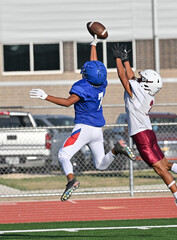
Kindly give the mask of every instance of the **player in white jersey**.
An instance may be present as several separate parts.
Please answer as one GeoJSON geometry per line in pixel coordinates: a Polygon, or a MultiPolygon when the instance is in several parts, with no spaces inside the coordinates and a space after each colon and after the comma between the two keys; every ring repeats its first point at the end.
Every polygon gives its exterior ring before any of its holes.
{"type": "Polygon", "coordinates": [[[93,161],[96,169],[103,170],[107,169],[112,162],[117,154],[120,153],[124,154],[133,160],[135,157],[131,149],[122,141],[117,142],[112,150],[105,155],[102,128],[104,126],[105,122],[102,109],[102,102],[107,86],[107,71],[103,63],[97,60],[97,53],[96,49],[97,41],[96,36],[91,43],[91,48],[90,61],[86,62],[81,69],[82,79],[73,84],[70,91],[70,96],[67,98],[61,98],[48,95],[41,89],[32,89],[29,95],[33,98],[40,98],[56,104],[68,107],[74,104],[75,114],[75,126],[70,137],[65,141],[62,147],[59,151],[58,157],[61,165],[67,178],[68,182],[65,190],[61,197],[61,201],[65,201],[69,199],[73,191],[79,187],[80,185],[79,181],[75,178],[73,171],[73,166],[70,160],[85,144],[88,144],[92,152],[94,158],[93,161]]]}
{"type": "Polygon", "coordinates": [[[126,45],[122,45],[116,44],[113,49],[113,55],[116,60],[117,71],[121,82],[125,90],[124,97],[125,103],[125,107],[127,118],[128,124],[129,134],[133,139],[142,158],[149,166],[154,168],[155,172],[161,177],[171,191],[175,199],[176,206],[177,204],[177,187],[172,175],[169,171],[177,173],[177,163],[170,163],[165,157],[158,145],[156,136],[152,128],[149,116],[148,114],[151,108],[154,103],[154,96],[162,87],[162,80],[160,76],[156,71],[149,69],[139,72],[140,78],[136,78],[134,73],[131,67],[129,62],[128,53],[126,45]]]}

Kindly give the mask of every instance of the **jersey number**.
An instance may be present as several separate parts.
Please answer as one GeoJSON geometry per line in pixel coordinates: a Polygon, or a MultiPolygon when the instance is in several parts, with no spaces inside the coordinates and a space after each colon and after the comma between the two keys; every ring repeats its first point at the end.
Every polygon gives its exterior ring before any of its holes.
{"type": "Polygon", "coordinates": [[[150,112],[151,109],[154,103],[153,104],[153,99],[150,104],[150,108],[148,112],[150,112]]]}
{"type": "Polygon", "coordinates": [[[101,108],[103,99],[103,92],[102,92],[98,94],[98,99],[100,102],[99,106],[97,110],[99,110],[101,108]]]}

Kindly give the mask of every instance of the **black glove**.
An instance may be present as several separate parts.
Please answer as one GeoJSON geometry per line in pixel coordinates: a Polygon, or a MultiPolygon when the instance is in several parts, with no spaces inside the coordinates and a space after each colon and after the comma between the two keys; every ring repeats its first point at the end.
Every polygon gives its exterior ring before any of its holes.
{"type": "Polygon", "coordinates": [[[127,61],[129,61],[129,52],[132,50],[127,50],[127,45],[122,44],[120,48],[121,48],[121,59],[123,63],[127,61]]]}
{"type": "Polygon", "coordinates": [[[117,58],[121,58],[121,53],[119,43],[113,45],[115,46],[112,48],[113,53],[113,57],[116,59],[117,58]]]}
{"type": "Polygon", "coordinates": [[[123,45],[119,45],[119,43],[118,43],[114,45],[114,48],[112,48],[114,58],[120,58],[124,64],[125,61],[129,61],[129,57],[128,55],[131,50],[127,50],[127,45],[121,44],[123,45]]]}

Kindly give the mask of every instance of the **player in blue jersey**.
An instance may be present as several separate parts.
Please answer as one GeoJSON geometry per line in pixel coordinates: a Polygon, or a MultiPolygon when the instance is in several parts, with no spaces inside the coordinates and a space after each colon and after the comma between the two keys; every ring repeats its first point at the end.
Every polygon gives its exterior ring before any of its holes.
{"type": "Polygon", "coordinates": [[[30,92],[30,97],[35,98],[44,99],[48,101],[59,105],[68,107],[74,104],[75,114],[75,125],[71,135],[64,143],[62,147],[59,151],[58,158],[61,165],[67,178],[68,182],[65,190],[61,197],[61,201],[65,201],[69,199],[73,191],[80,186],[80,182],[74,176],[72,163],[70,161],[74,154],[77,152],[86,144],[90,147],[93,155],[93,161],[96,169],[101,170],[107,169],[118,153],[124,154],[134,161],[135,157],[130,147],[127,146],[123,140],[117,142],[112,150],[105,155],[102,128],[105,124],[105,120],[103,115],[102,104],[103,97],[104,97],[107,85],[107,71],[103,63],[97,60],[97,55],[96,46],[98,41],[96,35],[91,43],[90,61],[85,63],[81,69],[82,79],[73,84],[70,91],[70,96],[67,98],[54,97],[47,94],[41,89],[32,89],[30,92]]]}

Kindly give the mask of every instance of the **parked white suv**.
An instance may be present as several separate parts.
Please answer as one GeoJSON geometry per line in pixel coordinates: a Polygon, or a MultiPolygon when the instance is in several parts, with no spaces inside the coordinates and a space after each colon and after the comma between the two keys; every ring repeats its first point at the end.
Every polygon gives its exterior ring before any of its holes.
{"type": "Polygon", "coordinates": [[[3,168],[8,168],[12,167],[14,168],[23,169],[39,167],[43,167],[50,163],[51,159],[51,137],[47,129],[41,129],[37,128],[37,125],[31,113],[27,112],[8,111],[0,112],[0,168],[5,169],[3,168]]]}

